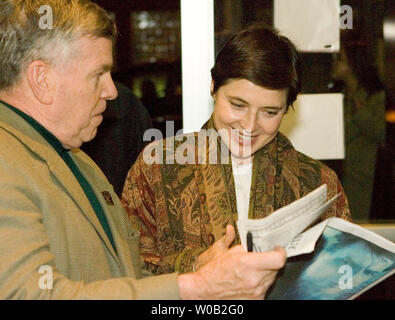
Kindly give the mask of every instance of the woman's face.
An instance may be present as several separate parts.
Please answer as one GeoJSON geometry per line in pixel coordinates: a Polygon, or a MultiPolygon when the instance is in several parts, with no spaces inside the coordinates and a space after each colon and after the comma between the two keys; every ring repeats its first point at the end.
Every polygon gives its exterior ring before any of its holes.
{"type": "Polygon", "coordinates": [[[233,156],[241,160],[250,158],[261,148],[270,142],[276,135],[286,110],[287,94],[287,89],[275,90],[267,89],[261,86],[257,85],[246,79],[232,79],[222,86],[213,94],[214,102],[215,102],[213,116],[214,125],[233,156]]]}

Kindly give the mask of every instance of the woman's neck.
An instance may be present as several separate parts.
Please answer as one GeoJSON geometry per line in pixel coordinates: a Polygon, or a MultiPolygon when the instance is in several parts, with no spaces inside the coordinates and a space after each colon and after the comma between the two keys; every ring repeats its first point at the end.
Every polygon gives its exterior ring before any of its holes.
{"type": "Polygon", "coordinates": [[[232,163],[236,165],[236,166],[240,166],[245,165],[252,163],[253,160],[253,156],[252,156],[248,158],[239,158],[232,155],[231,158],[232,156],[232,163]]]}

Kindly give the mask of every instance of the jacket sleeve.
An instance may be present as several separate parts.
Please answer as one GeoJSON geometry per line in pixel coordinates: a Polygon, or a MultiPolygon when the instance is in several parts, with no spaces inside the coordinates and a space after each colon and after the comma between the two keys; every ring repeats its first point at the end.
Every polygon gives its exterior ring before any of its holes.
{"type": "Polygon", "coordinates": [[[7,154],[6,159],[0,155],[0,293],[0,299],[166,299],[179,297],[177,282],[177,274],[171,274],[155,277],[146,278],[138,280],[133,278],[115,278],[87,283],[80,281],[72,281],[59,272],[56,266],[55,257],[51,249],[51,244],[44,225],[41,210],[40,194],[31,187],[30,177],[19,173],[7,154]]]}
{"type": "Polygon", "coordinates": [[[167,210],[158,195],[158,188],[161,188],[161,182],[160,165],[151,165],[144,163],[143,151],[134,165],[129,172],[126,179],[121,200],[128,214],[130,222],[133,228],[140,231],[140,253],[149,271],[155,274],[161,274],[173,272],[189,272],[193,271],[193,266],[196,259],[201,253],[208,249],[203,247],[189,248],[178,251],[174,249],[174,242],[170,239],[165,239],[164,232],[159,230],[164,224],[168,226],[167,214],[167,210]],[[161,245],[165,241],[167,241],[165,251],[160,249],[161,245]],[[162,220],[158,217],[162,215],[162,220]]]}

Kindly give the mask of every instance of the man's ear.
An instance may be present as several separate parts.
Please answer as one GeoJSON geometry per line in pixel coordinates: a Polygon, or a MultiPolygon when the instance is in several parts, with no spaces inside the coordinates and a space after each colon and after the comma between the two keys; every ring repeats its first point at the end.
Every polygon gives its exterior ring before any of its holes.
{"type": "Polygon", "coordinates": [[[53,82],[51,77],[52,75],[50,71],[50,65],[44,61],[36,60],[31,63],[28,67],[27,72],[27,79],[32,92],[37,100],[38,100],[43,104],[49,105],[53,103],[53,82]]]}

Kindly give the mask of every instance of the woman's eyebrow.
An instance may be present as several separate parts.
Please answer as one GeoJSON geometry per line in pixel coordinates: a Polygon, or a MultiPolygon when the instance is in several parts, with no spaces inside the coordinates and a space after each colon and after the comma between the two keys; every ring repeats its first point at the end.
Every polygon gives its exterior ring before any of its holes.
{"type": "Polygon", "coordinates": [[[281,106],[265,106],[261,108],[263,108],[273,110],[280,110],[284,108],[281,106]]]}
{"type": "MultiPolygon", "coordinates": [[[[281,106],[262,106],[261,108],[267,109],[274,110],[278,111],[283,109],[285,107],[281,106]]],[[[239,97],[230,96],[228,97],[232,100],[236,100],[244,104],[249,105],[249,103],[243,99],[239,97]]]]}
{"type": "Polygon", "coordinates": [[[239,101],[240,102],[244,104],[250,105],[249,104],[249,103],[241,98],[239,97],[229,96],[230,99],[239,101]]]}

